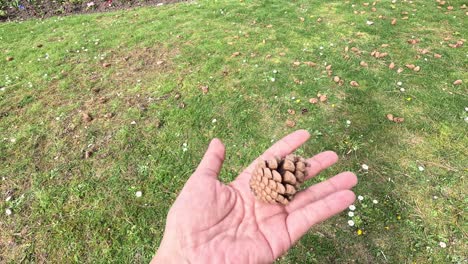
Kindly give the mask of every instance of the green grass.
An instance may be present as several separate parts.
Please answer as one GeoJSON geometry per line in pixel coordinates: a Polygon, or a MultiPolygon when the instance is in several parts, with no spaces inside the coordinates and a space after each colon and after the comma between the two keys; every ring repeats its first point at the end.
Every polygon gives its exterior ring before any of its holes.
{"type": "Polygon", "coordinates": [[[459,7],[467,1],[450,1],[440,10],[435,1],[377,1],[375,13],[361,1],[301,1],[204,1],[107,13],[0,24],[0,88],[0,210],[0,262],[119,262],[146,263],[151,259],[161,239],[168,208],[199,161],[210,139],[219,136],[227,146],[227,157],[221,178],[228,182],[275,140],[297,128],[304,128],[312,132],[312,139],[298,151],[308,156],[326,149],[338,151],[342,162],[316,178],[315,183],[343,170],[356,171],[360,182],[354,191],[365,198],[362,202],[356,201],[355,227],[348,226],[349,217],[346,212],[314,228],[277,263],[462,263],[467,260],[466,177],[468,160],[467,115],[467,45],[452,49],[447,45],[467,37],[466,10],[459,7]],[[328,102],[314,105],[307,101],[318,93],[327,94],[328,102]],[[406,118],[400,125],[386,119],[387,113],[406,118]],[[387,57],[379,59],[369,56],[373,50],[389,53],[387,57]],[[293,65],[294,61],[314,61],[318,66],[293,65]],[[405,64],[421,65],[420,73],[407,70],[405,64]],[[336,75],[346,81],[339,87],[331,78],[336,75]],[[89,123],[82,120],[83,111],[95,118],[89,123]],[[288,118],[297,122],[295,129],[284,125],[288,118]],[[333,75],[329,78],[324,67],[332,64],[333,75]],[[406,42],[413,37],[421,40],[415,46],[406,42]],[[361,87],[350,87],[350,80],[356,80],[361,87]],[[387,68],[392,60],[397,66],[393,71],[387,68]],[[199,88],[204,85],[210,88],[206,95],[199,88]],[[465,82],[460,85],[451,85],[457,78],[465,82]],[[288,115],[288,108],[297,110],[295,116],[288,115]],[[4,213],[8,207],[14,212],[9,217],[4,213]],[[86,150],[93,152],[90,158],[84,159],[86,150]],[[144,192],[141,198],[134,197],[137,190],[144,192]],[[369,68],[359,66],[360,61],[368,62],[369,68]],[[396,26],[389,23],[393,17],[398,19],[396,26]],[[400,74],[395,71],[399,66],[406,69],[400,74]],[[361,169],[362,163],[369,166],[368,172],[361,169]],[[418,53],[423,48],[431,50],[426,54],[418,53]],[[435,59],[433,53],[441,54],[443,58],[435,59]],[[356,46],[362,54],[350,51],[356,46]],[[447,4],[455,8],[447,13],[447,4]],[[299,114],[304,107],[309,113],[299,114]]]}

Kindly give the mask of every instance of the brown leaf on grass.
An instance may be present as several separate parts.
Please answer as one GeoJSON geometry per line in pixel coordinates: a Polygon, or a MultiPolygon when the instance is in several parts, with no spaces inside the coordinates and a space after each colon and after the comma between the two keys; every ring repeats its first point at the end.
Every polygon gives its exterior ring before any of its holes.
{"type": "Polygon", "coordinates": [[[319,98],[320,102],[326,102],[327,100],[327,96],[325,95],[320,95],[319,98]]]}
{"type": "Polygon", "coordinates": [[[409,42],[407,43],[414,45],[420,42],[420,40],[418,39],[410,39],[406,41],[409,42]]]}
{"type": "Polygon", "coordinates": [[[91,114],[84,112],[82,114],[82,120],[86,122],[91,122],[93,119],[91,115],[91,114]]]}
{"type": "Polygon", "coordinates": [[[295,115],[295,110],[291,109],[288,109],[287,112],[291,115],[295,115]]]}
{"type": "Polygon", "coordinates": [[[87,159],[88,159],[92,156],[93,152],[93,151],[91,148],[90,150],[86,150],[84,154],[84,158],[87,159]]]}
{"type": "Polygon", "coordinates": [[[345,52],[348,52],[349,51],[349,47],[347,45],[344,49],[345,52]]]}
{"type": "Polygon", "coordinates": [[[322,22],[322,18],[318,18],[316,21],[319,23],[322,22]]]}
{"type": "Polygon", "coordinates": [[[304,82],[298,79],[294,78],[294,82],[299,85],[302,85],[304,82]]]}
{"type": "Polygon", "coordinates": [[[328,65],[324,68],[328,71],[330,71],[332,66],[331,64],[328,65]]]}
{"type": "Polygon", "coordinates": [[[111,118],[114,116],[114,113],[110,112],[105,114],[104,113],[104,118],[110,119],[111,118]]]}
{"type": "Polygon", "coordinates": [[[416,66],[417,65],[411,64],[406,64],[405,66],[409,69],[413,70],[416,66]]]}
{"type": "Polygon", "coordinates": [[[295,127],[296,123],[295,121],[291,120],[287,119],[289,120],[286,120],[286,126],[293,128],[291,127],[295,127]]]}
{"type": "Polygon", "coordinates": [[[280,51],[279,56],[283,56],[282,57],[286,55],[286,53],[282,52],[281,53],[280,51]]]}
{"type": "Polygon", "coordinates": [[[447,10],[453,10],[455,8],[453,6],[449,6],[448,5],[447,10]]]}
{"type": "Polygon", "coordinates": [[[301,114],[306,114],[309,110],[307,108],[303,108],[302,110],[301,108],[301,114]]]}
{"type": "Polygon", "coordinates": [[[203,94],[207,94],[209,91],[209,89],[207,85],[200,85],[199,88],[202,92],[203,94]]]}
{"type": "Polygon", "coordinates": [[[388,44],[382,44],[381,47],[384,48],[391,46],[388,44]]]}
{"type": "Polygon", "coordinates": [[[351,51],[352,51],[356,53],[360,53],[360,50],[356,47],[351,47],[351,51]]]}
{"type": "Polygon", "coordinates": [[[350,85],[354,87],[359,87],[359,86],[358,82],[354,81],[352,81],[351,80],[350,85]]]}
{"type": "Polygon", "coordinates": [[[8,57],[7,56],[6,61],[12,61],[15,59],[12,57],[8,57]]]}
{"type": "Polygon", "coordinates": [[[36,47],[38,48],[42,48],[43,46],[43,44],[37,44],[36,47]]]}
{"type": "Polygon", "coordinates": [[[464,82],[460,79],[456,80],[453,82],[453,85],[460,85],[464,82]]]}
{"type": "Polygon", "coordinates": [[[372,51],[370,55],[374,57],[380,53],[378,52],[374,50],[375,51],[372,51]]]}
{"type": "Polygon", "coordinates": [[[232,58],[236,57],[240,55],[240,52],[234,52],[233,54],[232,52],[231,58],[232,58]]]}
{"type": "Polygon", "coordinates": [[[465,5],[464,3],[461,7],[460,5],[460,9],[466,9],[467,7],[466,3],[465,5]]]}
{"type": "Polygon", "coordinates": [[[106,68],[110,67],[111,65],[111,63],[103,63],[102,66],[106,68]]]}
{"type": "Polygon", "coordinates": [[[398,68],[397,71],[397,73],[400,73],[404,71],[404,69],[402,68],[398,68]]]}
{"type": "Polygon", "coordinates": [[[434,58],[439,59],[443,56],[440,54],[435,53],[434,56],[434,58]]]}
{"type": "Polygon", "coordinates": [[[267,54],[265,57],[265,59],[269,59],[273,56],[271,54],[267,54]]]}
{"type": "Polygon", "coordinates": [[[274,25],[270,24],[265,27],[267,28],[272,28],[273,26],[274,25]]]}
{"type": "Polygon", "coordinates": [[[396,25],[397,23],[397,19],[395,18],[393,18],[391,22],[391,25],[396,25]]]}
{"type": "Polygon", "coordinates": [[[389,69],[394,69],[395,67],[395,63],[393,62],[392,61],[389,65],[389,69]]]}
{"type": "Polygon", "coordinates": [[[180,102],[178,105],[178,107],[182,109],[186,107],[186,106],[185,102],[180,102]]]}
{"type": "Polygon", "coordinates": [[[394,116],[391,114],[387,114],[386,116],[388,120],[393,121],[394,120],[394,116]]]}
{"type": "Polygon", "coordinates": [[[371,10],[372,12],[376,12],[378,10],[374,7],[372,7],[371,10]]]}
{"type": "Polygon", "coordinates": [[[160,60],[156,62],[157,65],[161,65],[165,63],[165,61],[164,60],[160,60]]]}
{"type": "Polygon", "coordinates": [[[454,48],[458,48],[463,46],[464,45],[464,41],[462,40],[457,41],[455,44],[449,44],[450,47],[454,48]]]}
{"type": "Polygon", "coordinates": [[[294,61],[293,63],[294,67],[295,65],[296,67],[301,65],[301,62],[297,61],[294,61]]]}
{"type": "Polygon", "coordinates": [[[419,52],[422,54],[426,54],[430,52],[428,49],[418,49],[418,53],[419,52]]]}
{"type": "Polygon", "coordinates": [[[415,72],[419,72],[421,68],[419,67],[421,66],[417,66],[413,69],[415,72]]]}
{"type": "Polygon", "coordinates": [[[397,123],[401,123],[404,122],[404,118],[400,117],[394,117],[393,122],[397,123]]]}
{"type": "Polygon", "coordinates": [[[305,18],[303,17],[301,17],[299,18],[301,22],[304,22],[305,20],[305,18]]]}
{"type": "Polygon", "coordinates": [[[310,98],[309,101],[311,104],[316,104],[320,101],[316,98],[310,98]]]}
{"type": "Polygon", "coordinates": [[[361,61],[360,64],[360,66],[364,67],[368,67],[368,65],[365,61],[361,61]]]}
{"type": "Polygon", "coordinates": [[[310,61],[307,61],[303,63],[310,67],[315,67],[316,65],[316,63],[310,61]]]}
{"type": "Polygon", "coordinates": [[[341,79],[338,83],[339,86],[343,86],[344,84],[344,80],[341,79]]]}
{"type": "Polygon", "coordinates": [[[333,80],[335,83],[339,83],[340,79],[340,77],[338,76],[334,76],[333,80]]]}

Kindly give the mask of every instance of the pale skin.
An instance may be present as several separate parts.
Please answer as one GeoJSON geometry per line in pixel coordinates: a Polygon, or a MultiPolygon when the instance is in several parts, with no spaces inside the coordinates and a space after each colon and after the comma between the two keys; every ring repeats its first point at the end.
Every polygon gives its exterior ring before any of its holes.
{"type": "MultiPolygon", "coordinates": [[[[218,178],[225,156],[225,147],[219,139],[213,139],[197,169],[186,183],[170,210],[168,215],[163,239],[158,250],[151,263],[271,263],[283,254],[313,226],[341,212],[354,202],[356,196],[350,189],[357,184],[357,177],[352,172],[344,172],[304,190],[297,194],[291,203],[286,206],[261,202],[254,197],[249,187],[249,180],[255,165],[255,161],[243,171],[233,182],[226,184],[220,182],[218,178]]],[[[307,141],[310,136],[306,130],[299,130],[288,135],[277,142],[258,158],[266,160],[278,156],[283,157],[291,153],[307,141]]],[[[313,177],[337,162],[338,157],[333,151],[326,151],[318,154],[307,160],[309,164],[307,180],[313,177]]]]}

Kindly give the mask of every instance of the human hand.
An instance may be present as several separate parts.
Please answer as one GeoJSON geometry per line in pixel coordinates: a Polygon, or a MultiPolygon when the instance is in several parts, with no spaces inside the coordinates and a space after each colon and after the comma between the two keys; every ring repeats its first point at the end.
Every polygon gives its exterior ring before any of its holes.
{"type": "MultiPolygon", "coordinates": [[[[355,195],[350,189],[357,184],[357,177],[352,172],[344,172],[299,192],[287,206],[263,203],[255,198],[250,190],[249,182],[256,160],[248,167],[232,182],[226,185],[218,180],[225,154],[225,148],[219,139],[213,139],[197,169],[189,179],[169,211],[163,239],[152,263],[270,263],[283,254],[314,225],[325,220],[347,208],[355,199],[355,195]]],[[[305,143],[310,136],[306,130],[299,130],[288,135],[276,143],[258,158],[265,160],[277,156],[284,157],[305,143]]],[[[313,177],[336,162],[338,158],[334,152],[325,151],[307,160],[309,164],[307,180],[313,177]]]]}

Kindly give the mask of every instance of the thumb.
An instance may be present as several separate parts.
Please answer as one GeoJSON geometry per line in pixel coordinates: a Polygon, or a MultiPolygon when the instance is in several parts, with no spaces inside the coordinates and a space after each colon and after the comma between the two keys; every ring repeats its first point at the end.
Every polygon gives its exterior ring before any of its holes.
{"type": "Polygon", "coordinates": [[[202,176],[206,176],[214,178],[218,178],[225,156],[225,147],[220,139],[215,138],[211,141],[205,154],[197,169],[196,168],[195,174],[202,176]]]}

